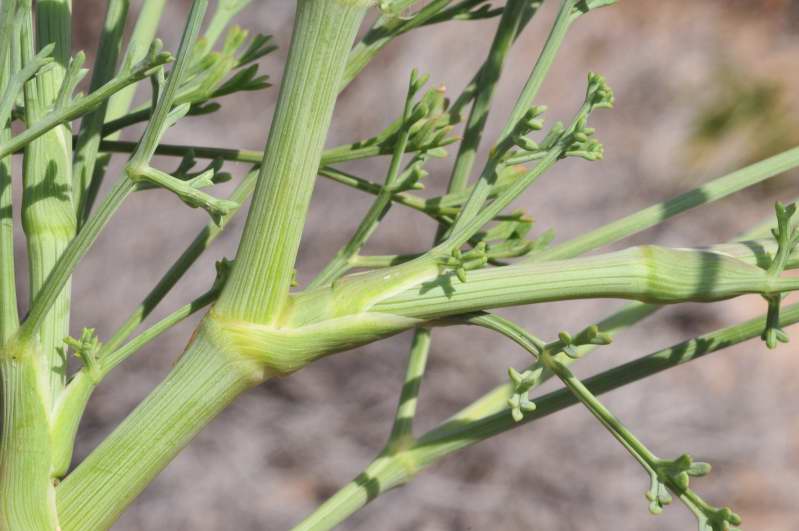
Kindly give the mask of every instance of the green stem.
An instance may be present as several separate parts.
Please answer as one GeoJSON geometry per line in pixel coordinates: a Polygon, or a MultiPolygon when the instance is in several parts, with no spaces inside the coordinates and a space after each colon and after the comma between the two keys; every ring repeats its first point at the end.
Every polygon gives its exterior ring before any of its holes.
{"type": "MultiPolygon", "coordinates": [[[[79,234],[71,240],[45,281],[40,293],[34,298],[29,314],[20,331],[20,338],[29,339],[36,333],[80,260],[89,249],[112,216],[135,188],[135,183],[126,175],[118,181],[94,216],[89,219],[79,234]]],[[[130,159],[129,168],[140,168],[148,164],[160,139],[179,84],[186,69],[207,5],[207,0],[195,0],[189,15],[172,72],[158,101],[153,118],[144,133],[136,151],[130,159]]],[[[66,333],[58,338],[59,343],[67,335],[66,333]]],[[[70,205],[71,214],[74,220],[74,211],[70,205]]]]}
{"type": "Polygon", "coordinates": [[[204,34],[203,43],[205,49],[212,50],[215,44],[232,19],[245,7],[250,3],[250,0],[222,0],[218,2],[217,8],[212,17],[204,34]]]}
{"type": "Polygon", "coordinates": [[[6,345],[6,349],[0,349],[0,372],[2,384],[2,421],[3,427],[0,439],[0,530],[58,530],[58,518],[55,506],[55,491],[51,475],[51,455],[49,413],[49,390],[44,388],[37,360],[30,349],[21,350],[19,345],[6,345]]]}
{"type": "Polygon", "coordinates": [[[108,353],[107,355],[102,357],[98,355],[102,377],[106,376],[113,369],[144,346],[171,328],[195,313],[209,305],[217,298],[219,290],[215,288],[209,291],[165,317],[121,347],[108,353]]]}
{"type": "Polygon", "coordinates": [[[390,437],[386,447],[386,452],[390,454],[412,443],[413,421],[415,417],[418,397],[423,377],[425,372],[431,344],[431,330],[427,328],[416,328],[410,350],[406,373],[398,404],[390,437]]]}
{"type": "MultiPolygon", "coordinates": [[[[450,235],[439,247],[445,251],[458,248],[467,242],[487,223],[500,213],[518,196],[557,162],[563,152],[563,145],[559,145],[549,151],[545,157],[538,162],[534,168],[515,180],[492,202],[483,208],[485,198],[489,197],[492,187],[482,176],[474,186],[470,197],[460,210],[450,235]],[[475,207],[479,202],[480,210],[475,207]]],[[[493,174],[496,167],[495,162],[489,162],[487,167],[489,172],[493,174]]]]}
{"type": "MultiPolygon", "coordinates": [[[[41,289],[33,300],[30,311],[20,329],[19,336],[25,339],[33,337],[43,325],[44,320],[56,303],[60,292],[68,283],[73,271],[81,259],[89,249],[113,215],[136,186],[129,179],[123,178],[112,189],[97,212],[89,220],[78,235],[66,246],[55,266],[44,282],[41,289]]],[[[67,335],[66,330],[59,340],[59,346],[62,339],[67,335]]]]}
{"type": "Polygon", "coordinates": [[[263,323],[273,323],[278,319],[287,299],[305,219],[346,60],[346,56],[368,5],[364,0],[300,0],[297,4],[295,27],[280,93],[252,204],[230,278],[217,303],[217,311],[233,319],[263,323]]]}
{"type": "MultiPolygon", "coordinates": [[[[126,50],[124,61],[133,64],[140,62],[146,55],[148,48],[153,41],[167,0],[143,0],[136,23],[126,50]]],[[[136,91],[137,85],[129,85],[119,91],[109,99],[106,115],[106,120],[110,121],[119,118],[127,113],[136,91]]]]}
{"type": "MultiPolygon", "coordinates": [[[[5,344],[17,329],[19,321],[15,281],[14,245],[11,158],[0,158],[0,345],[5,344]]],[[[8,0],[2,4],[0,12],[0,94],[4,94],[11,78],[13,55],[18,47],[11,44],[16,40],[14,27],[16,0],[8,0]]],[[[5,142],[11,135],[10,124],[3,120],[0,124],[0,143],[5,142]]]]}
{"type": "Polygon", "coordinates": [[[655,470],[657,458],[611,411],[607,409],[587,387],[580,380],[576,378],[566,366],[553,359],[552,353],[545,353],[542,358],[552,372],[556,374],[578,401],[584,404],[587,408],[633,456],[650,470],[655,470]]]}
{"type": "Polygon", "coordinates": [[[382,15],[372,26],[363,38],[349,53],[349,58],[341,82],[341,86],[346,86],[354,80],[376,55],[393,39],[400,35],[420,26],[443,10],[453,0],[433,0],[409,19],[405,19],[399,16],[389,15],[382,15]]]}
{"type": "MultiPolygon", "coordinates": [[[[114,78],[86,96],[77,98],[71,103],[46,114],[39,113],[37,120],[28,120],[28,128],[0,146],[0,156],[6,156],[16,152],[37,139],[54,131],[58,132],[63,129],[63,142],[71,144],[72,136],[68,128],[63,125],[98,108],[113,94],[125,87],[144,79],[152,69],[168,62],[172,57],[168,54],[163,53],[154,57],[152,62],[140,63],[127,71],[114,78]]],[[[49,89],[56,94],[60,85],[56,84],[54,88],[49,89]]],[[[53,73],[52,69],[42,74],[53,73]]]]}
{"type": "Polygon", "coordinates": [[[410,480],[416,472],[413,464],[403,460],[406,454],[402,453],[389,456],[379,455],[362,473],[336,493],[333,497],[317,508],[313,513],[292,529],[292,531],[320,531],[332,529],[380,495],[410,480]]]}
{"type": "MultiPolygon", "coordinates": [[[[190,154],[197,158],[214,159],[255,164],[260,164],[264,156],[264,151],[204,146],[165,144],[160,144],[156,150],[155,154],[179,157],[184,157],[190,154]]],[[[382,144],[362,145],[365,141],[339,146],[325,150],[322,155],[320,167],[379,156],[393,154],[382,144]]],[[[111,153],[133,153],[137,146],[138,142],[103,140],[100,145],[100,151],[111,153]]],[[[413,146],[409,146],[405,153],[415,152],[413,146]]]]}
{"type": "MultiPolygon", "coordinates": [[[[19,321],[15,281],[14,240],[14,235],[12,209],[12,185],[10,160],[7,158],[0,160],[0,345],[8,341],[18,327],[19,321]]],[[[0,131],[0,140],[10,136],[10,131],[3,127],[0,131]]]]}
{"type": "MultiPolygon", "coordinates": [[[[495,388],[467,406],[452,417],[452,420],[462,421],[473,420],[503,411],[507,411],[507,401],[513,393],[513,387],[509,382],[495,388]]],[[[613,338],[620,332],[636,324],[660,310],[660,306],[634,302],[597,323],[599,331],[613,338]]],[[[541,361],[537,361],[526,368],[534,372],[540,369],[539,376],[530,388],[531,391],[540,386],[551,378],[553,374],[541,361]]],[[[582,358],[596,348],[593,344],[575,348],[582,358]]],[[[568,366],[577,360],[564,355],[556,358],[562,363],[568,366]]]]}
{"type": "Polygon", "coordinates": [[[636,247],[615,253],[553,262],[538,262],[470,271],[464,283],[457,281],[453,273],[446,273],[414,287],[382,299],[372,306],[372,311],[423,319],[432,319],[493,308],[516,305],[585,298],[620,298],[658,304],[669,304],[688,301],[707,302],[726,299],[747,293],[771,294],[799,289],[799,280],[788,276],[774,279],[756,265],[758,250],[741,245],[739,250],[742,254],[735,257],[710,250],[676,250],[653,246],[636,247]]]}
{"type": "MultiPolygon", "coordinates": [[[[145,58],[148,48],[153,41],[161,18],[166,0],[144,0],[139,12],[138,17],[127,48],[123,62],[130,64],[136,64],[145,58]]],[[[96,164],[90,183],[86,192],[82,216],[79,220],[81,227],[89,216],[105,176],[106,166],[111,157],[103,156],[96,164]]],[[[123,116],[128,112],[137,88],[139,84],[132,84],[126,86],[110,97],[105,114],[105,120],[112,121],[123,116]]],[[[106,140],[112,141],[116,139],[117,134],[109,134],[106,140]]],[[[104,126],[100,137],[107,135],[104,126]]]]}
{"type": "MultiPolygon", "coordinates": [[[[542,84],[548,73],[556,55],[574,18],[573,10],[576,0],[563,0],[557,16],[546,42],[526,83],[522,90],[504,127],[496,142],[497,146],[506,142],[518,123],[533,104],[542,84]]],[[[452,229],[453,234],[460,232],[465,233],[464,228],[474,226],[473,220],[483,212],[483,206],[496,180],[496,172],[499,161],[494,157],[490,157],[472,191],[471,195],[461,210],[452,229]]],[[[535,168],[540,169],[539,175],[553,164],[557,157],[552,160],[545,159],[547,163],[542,160],[535,168]]],[[[461,246],[468,238],[462,241],[461,246]]]]}
{"type": "Polygon", "coordinates": [[[336,254],[320,273],[309,283],[308,287],[313,288],[331,283],[350,268],[352,260],[367,242],[391,207],[393,197],[395,193],[394,186],[399,175],[403,156],[407,148],[410,135],[410,120],[413,107],[413,99],[418,88],[416,85],[418,77],[415,70],[412,74],[402,116],[402,124],[384,183],[377,194],[377,196],[351,238],[336,254]]]}
{"type": "Polygon", "coordinates": [[[207,334],[200,332],[166,378],[57,488],[57,500],[62,530],[108,529],[134,499],[189,441],[237,396],[244,391],[264,381],[267,377],[260,365],[228,353],[207,334]]]}
{"type": "Polygon", "coordinates": [[[688,210],[713,202],[750,187],[799,166],[799,147],[789,150],[716,179],[667,201],[661,202],[570,240],[546,249],[531,256],[531,260],[539,261],[569,258],[615,242],[659,224],[668,219],[688,210]]]}
{"type": "MultiPolygon", "coordinates": [[[[421,471],[445,457],[482,441],[528,424],[578,403],[574,395],[566,388],[535,398],[536,410],[526,414],[521,422],[515,422],[505,407],[498,411],[491,405],[483,413],[474,408],[469,416],[461,414],[422,436],[409,448],[395,455],[381,457],[363,474],[332,497],[294,530],[329,529],[387,491],[410,480],[421,471]]],[[[603,372],[585,380],[584,384],[593,394],[598,395],[620,388],[658,373],[759,336],[765,325],[765,315],[747,322],[721,329],[669,347],[603,372]]],[[[799,303],[782,309],[780,324],[786,326],[799,322],[799,303]]]]}
{"type": "MultiPolygon", "coordinates": [[[[105,119],[108,103],[107,99],[97,109],[83,117],[76,145],[75,161],[73,167],[73,195],[77,218],[80,224],[86,217],[86,197],[96,165],[101,137],[102,125],[105,119]]],[[[91,81],[90,92],[94,92],[113,78],[122,42],[129,4],[129,0],[111,0],[108,4],[91,81]]]]}
{"type": "Polygon", "coordinates": [[[479,72],[477,94],[464,130],[463,139],[460,144],[450,180],[450,188],[463,189],[462,183],[466,183],[473,167],[480,142],[488,117],[495,88],[500,76],[505,59],[521,24],[522,13],[529,4],[529,0],[512,0],[505,6],[487,58],[479,72]]]}
{"type": "MultiPolygon", "coordinates": [[[[32,298],[40,296],[47,278],[75,234],[76,227],[71,194],[71,134],[67,126],[47,128],[46,134],[34,136],[37,140],[18,145],[27,145],[23,163],[23,185],[22,222],[27,241],[30,291],[32,298]]],[[[27,130],[36,129],[45,116],[45,110],[56,100],[69,58],[71,38],[70,33],[70,3],[65,0],[36,3],[36,35],[40,48],[55,42],[53,51],[54,65],[26,84],[24,93],[27,130]]],[[[66,363],[61,351],[62,341],[69,331],[70,295],[69,275],[52,294],[51,310],[43,316],[37,339],[40,362],[37,367],[49,384],[48,410],[55,403],[66,382],[66,363]]],[[[27,5],[21,8],[25,18],[21,28],[22,50],[22,64],[28,64],[35,55],[33,38],[32,8],[27,5]]],[[[1,158],[15,150],[3,151],[1,158]]]]}

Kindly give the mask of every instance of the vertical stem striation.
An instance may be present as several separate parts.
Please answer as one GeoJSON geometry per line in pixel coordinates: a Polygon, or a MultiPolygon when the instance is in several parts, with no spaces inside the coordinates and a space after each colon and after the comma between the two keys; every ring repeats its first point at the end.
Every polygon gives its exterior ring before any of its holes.
{"type": "MultiPolygon", "coordinates": [[[[79,222],[85,220],[87,203],[86,198],[96,166],[101,138],[102,128],[108,105],[108,100],[98,108],[83,118],[76,148],[76,155],[73,170],[73,190],[76,213],[79,222]]],[[[90,92],[94,91],[113,78],[122,41],[129,4],[129,0],[109,0],[97,56],[91,81],[90,92]]]]}
{"type": "Polygon", "coordinates": [[[299,0],[292,40],[283,81],[252,204],[231,275],[217,305],[217,311],[231,318],[261,323],[276,323],[287,298],[293,274],[293,269],[317,172],[348,54],[366,9],[371,2],[366,0],[299,0]]]}
{"type": "Polygon", "coordinates": [[[464,130],[464,138],[460,144],[458,154],[454,164],[450,181],[449,192],[462,191],[467,187],[468,179],[475,161],[477,152],[488,117],[495,88],[501,74],[505,59],[516,36],[522,22],[524,10],[530,3],[526,0],[510,0],[505,7],[495,35],[487,58],[478,74],[478,85],[477,94],[464,130]]]}
{"type": "MultiPolygon", "coordinates": [[[[163,11],[166,0],[144,0],[139,12],[137,20],[126,51],[124,60],[131,64],[135,64],[144,59],[151,43],[154,39],[163,11]]],[[[88,219],[105,176],[105,170],[111,155],[105,154],[96,161],[88,187],[84,193],[83,201],[78,220],[81,227],[88,219]]],[[[105,122],[110,122],[126,114],[134,97],[138,84],[133,84],[124,88],[109,98],[105,114],[105,122]]],[[[115,140],[120,134],[114,133],[106,137],[107,140],[115,140]]]]}
{"type": "MultiPolygon", "coordinates": [[[[232,279],[228,279],[225,302],[220,304],[229,314],[253,319],[273,317],[287,294],[304,218],[347,54],[368,3],[361,0],[300,0],[292,46],[277,112],[267,149],[261,177],[232,279]],[[250,302],[237,305],[238,298],[250,302]]],[[[224,339],[214,335],[213,327],[203,326],[170,374],[128,418],[61,483],[57,490],[61,525],[63,530],[108,528],[146,486],[193,437],[240,393],[268,378],[263,365],[228,350],[224,339]]]]}
{"type": "MultiPolygon", "coordinates": [[[[0,345],[4,344],[11,336],[18,326],[19,322],[16,293],[15,280],[14,245],[12,206],[11,157],[0,158],[0,345]]],[[[14,50],[18,47],[12,45],[12,40],[16,38],[13,34],[13,26],[16,1],[6,0],[0,9],[0,93],[4,93],[11,76],[14,50]]],[[[11,137],[10,124],[0,122],[0,144],[11,137]]]]}
{"type": "MultiPolygon", "coordinates": [[[[75,234],[76,226],[71,194],[72,136],[68,126],[59,126],[29,144],[25,150],[24,163],[22,221],[27,240],[31,299],[35,298],[53,267],[75,234]]],[[[27,83],[25,87],[25,117],[29,127],[41,118],[56,98],[69,60],[70,42],[70,2],[63,0],[50,0],[37,2],[36,31],[38,49],[54,42],[54,66],[27,83]]],[[[63,338],[69,334],[70,284],[67,280],[44,320],[38,334],[38,351],[41,357],[40,369],[49,381],[48,410],[52,405],[66,384],[66,362],[61,349],[63,338]]],[[[22,26],[22,59],[25,64],[35,54],[32,31],[32,9],[29,1],[23,11],[26,20],[22,26]]]]}
{"type": "Polygon", "coordinates": [[[46,405],[46,383],[39,375],[36,358],[31,350],[23,350],[7,344],[0,351],[0,379],[2,390],[2,433],[0,437],[0,517],[0,530],[56,530],[58,525],[55,503],[55,489],[51,477],[51,457],[49,415],[46,405]]]}
{"type": "Polygon", "coordinates": [[[178,362],[167,378],[132,412],[130,416],[61,483],[57,489],[59,514],[63,531],[109,528],[127,507],[155,477],[190,441],[203,428],[239,394],[264,380],[265,376],[259,365],[224,352],[218,343],[201,331],[178,362]]]}

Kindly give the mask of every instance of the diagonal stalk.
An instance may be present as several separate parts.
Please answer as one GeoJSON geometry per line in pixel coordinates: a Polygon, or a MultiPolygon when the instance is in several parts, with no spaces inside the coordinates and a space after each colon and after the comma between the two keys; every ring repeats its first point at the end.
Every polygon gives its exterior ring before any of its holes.
{"type": "MultiPolygon", "coordinates": [[[[106,116],[109,100],[106,100],[95,110],[83,117],[76,147],[75,161],[73,167],[73,193],[77,219],[79,223],[84,220],[87,207],[86,197],[97,163],[102,126],[106,116]]],[[[106,14],[91,81],[90,92],[94,92],[113,78],[122,42],[122,37],[128,12],[129,0],[110,0],[106,9],[106,14]]]]}
{"type": "MultiPolygon", "coordinates": [[[[481,413],[476,407],[469,417],[456,417],[420,437],[414,444],[396,455],[379,457],[365,471],[323,504],[293,531],[310,530],[319,531],[329,529],[387,491],[407,483],[418,473],[445,457],[495,436],[523,426],[576,404],[578,400],[569,390],[561,389],[535,399],[536,409],[526,414],[521,422],[515,422],[507,410],[496,411],[491,407],[481,413]]],[[[765,325],[765,315],[749,321],[717,330],[661,350],[603,372],[585,380],[584,385],[597,395],[621,388],[650,376],[759,336],[765,325]]],[[[780,324],[786,326],[799,322],[799,303],[782,309],[780,324]]]]}
{"type": "MultiPolygon", "coordinates": [[[[135,182],[126,174],[117,182],[103,202],[96,214],[89,218],[78,235],[70,241],[52,271],[45,279],[41,291],[34,298],[28,316],[20,330],[20,336],[23,341],[28,340],[36,334],[56,301],[58,293],[66,286],[75,267],[97,238],[112,216],[135,188],[135,182]]],[[[144,132],[135,152],[130,159],[129,166],[136,168],[146,167],[152,157],[159,142],[180,82],[188,66],[190,55],[198,34],[207,5],[207,0],[194,0],[187,24],[181,39],[175,63],[154,111],[153,117],[144,132]]],[[[65,334],[59,337],[59,342],[67,335],[65,334]]]]}
{"type": "MultiPolygon", "coordinates": [[[[148,48],[153,41],[167,0],[144,0],[141,7],[125,54],[124,61],[133,64],[140,62],[146,55],[148,48]]],[[[104,178],[107,165],[110,157],[104,154],[96,163],[89,185],[85,192],[82,210],[78,214],[80,227],[84,224],[88,218],[104,178]]],[[[109,98],[104,120],[111,121],[125,115],[129,109],[138,86],[136,83],[126,86],[109,98]]],[[[115,140],[119,134],[110,134],[106,139],[115,140]]]]}
{"type": "Polygon", "coordinates": [[[562,243],[543,250],[530,256],[530,260],[538,261],[570,258],[612,243],[657,225],[662,222],[688,210],[711,203],[790,170],[799,166],[799,147],[783,152],[718,178],[669,200],[661,202],[562,243]]]}

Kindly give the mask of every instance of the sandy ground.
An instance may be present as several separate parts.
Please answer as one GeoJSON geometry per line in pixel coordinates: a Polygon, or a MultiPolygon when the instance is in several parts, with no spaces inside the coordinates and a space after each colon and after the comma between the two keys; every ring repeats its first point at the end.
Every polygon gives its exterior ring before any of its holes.
{"type": "MultiPolygon", "coordinates": [[[[640,0],[597,12],[575,25],[538,100],[550,107],[550,118],[567,118],[580,102],[587,70],[602,72],[616,90],[617,108],[597,114],[594,124],[607,152],[602,163],[564,161],[517,202],[537,219],[536,231],[555,227],[559,241],[673,195],[763,155],[772,154],[797,142],[797,130],[786,117],[797,116],[799,38],[795,2],[672,1],[640,0]],[[764,86],[772,97],[720,137],[703,138],[696,131],[704,119],[764,86]]],[[[144,493],[118,523],[116,530],[287,529],[360,471],[385,443],[403,372],[410,335],[404,335],[318,363],[287,380],[269,383],[243,396],[191,444],[144,493]]],[[[677,504],[655,519],[647,511],[645,474],[584,409],[573,408],[450,457],[420,475],[412,484],[380,498],[340,527],[347,530],[675,530],[694,529],[691,515],[677,504]]],[[[799,519],[795,493],[799,487],[799,427],[794,410],[799,352],[793,343],[770,353],[758,342],[752,342],[607,395],[606,402],[657,454],[670,457],[686,451],[715,465],[711,476],[695,483],[708,500],[735,507],[749,530],[792,530],[799,519]]],[[[148,192],[132,197],[95,246],[76,275],[74,329],[90,325],[107,337],[162,273],[205,220],[203,213],[188,209],[168,193],[148,192]]],[[[393,43],[341,97],[328,144],[346,143],[373,134],[398,115],[409,69],[417,67],[456,94],[482,60],[496,21],[447,24],[415,32],[393,43]]],[[[418,430],[425,430],[503,380],[508,366],[522,367],[527,357],[512,345],[481,330],[448,329],[436,333],[428,374],[422,390],[418,430]]],[[[98,390],[84,419],[76,457],[83,458],[161,379],[185,343],[194,321],[173,330],[114,372],[98,390]]],[[[584,375],[766,310],[761,298],[751,297],[708,306],[688,305],[664,311],[579,364],[578,374],[584,375]]],[[[793,199],[795,174],[695,213],[686,215],[628,241],[684,246],[721,242],[770,214],[774,198],[793,199]]],[[[277,90],[226,99],[220,115],[186,120],[169,132],[171,141],[261,149],[277,90]]],[[[300,254],[299,279],[306,282],[347,238],[370,203],[368,196],[320,181],[300,254]]],[[[486,137],[495,135],[546,36],[557,2],[549,0],[512,51],[486,137]]],[[[543,337],[589,324],[621,305],[615,301],[537,305],[506,312],[543,337]]],[[[281,49],[263,61],[263,69],[278,82],[288,43],[293,1],[256,1],[238,20],[250,30],[273,34],[281,49]]],[[[418,252],[430,244],[431,223],[399,208],[392,212],[368,249],[374,253],[418,252]]],[[[158,311],[160,316],[202,291],[213,276],[213,260],[234,254],[242,217],[191,272],[158,311]]],[[[103,2],[75,2],[84,30],[76,31],[77,46],[92,48],[103,2]]],[[[352,171],[374,179],[383,178],[385,159],[349,166],[352,171]]],[[[442,192],[450,163],[443,162],[428,179],[429,194],[442,192]]],[[[174,48],[180,25],[175,21],[162,29],[167,45],[174,48]]],[[[168,20],[181,20],[186,2],[169,2],[168,20]]]]}

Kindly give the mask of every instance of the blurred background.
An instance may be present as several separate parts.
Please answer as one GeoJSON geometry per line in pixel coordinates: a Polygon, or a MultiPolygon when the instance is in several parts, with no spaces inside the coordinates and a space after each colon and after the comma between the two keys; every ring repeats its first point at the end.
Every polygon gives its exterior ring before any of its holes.
{"type": "MultiPolygon", "coordinates": [[[[536,218],[535,232],[554,228],[560,241],[689,189],[713,177],[799,144],[799,30],[799,2],[792,0],[636,0],[594,12],[574,25],[536,103],[549,105],[548,121],[568,118],[581,102],[589,69],[604,74],[616,93],[616,108],[591,118],[607,153],[604,162],[563,161],[516,202],[536,218]]],[[[287,529],[361,471],[386,441],[404,372],[410,333],[377,344],[324,360],[283,381],[273,381],[241,397],[187,448],[140,497],[116,525],[119,530],[287,529]]],[[[657,518],[649,515],[644,497],[649,478],[586,410],[575,407],[443,459],[407,486],[382,496],[339,528],[350,530],[665,530],[695,529],[693,517],[677,502],[657,518]]],[[[668,458],[687,452],[714,465],[712,475],[694,484],[713,504],[733,506],[749,530],[794,530],[799,519],[799,418],[796,414],[799,354],[794,342],[770,353],[756,340],[605,395],[604,400],[655,453],[668,458]]],[[[74,329],[96,327],[101,338],[113,332],[206,221],[205,213],[185,208],[171,193],[150,191],[131,197],[80,267],[74,281],[74,329]]],[[[328,145],[347,143],[376,134],[400,114],[409,73],[416,66],[456,96],[484,59],[498,19],[476,22],[454,22],[414,31],[392,42],[340,97],[328,145]]],[[[454,328],[436,331],[417,423],[420,434],[505,379],[508,366],[523,367],[529,358],[511,343],[482,330],[454,328]]],[[[164,377],[196,325],[196,319],[177,327],[130,360],[98,388],[83,422],[76,459],[80,460],[164,377]]],[[[712,305],[683,305],[663,311],[578,364],[580,377],[764,311],[766,303],[755,295],[712,305]]],[[[721,242],[771,215],[773,202],[797,197],[796,171],[623,242],[689,246],[721,242]]],[[[277,89],[226,98],[216,116],[184,119],[167,136],[173,142],[262,150],[277,89]]],[[[335,184],[319,181],[299,259],[299,282],[308,281],[350,236],[372,198],[335,184]]],[[[497,96],[484,144],[498,132],[549,31],[559,2],[548,0],[512,50],[497,96]]],[[[622,305],[605,300],[532,306],[504,312],[541,337],[584,327],[622,305]]],[[[263,70],[278,84],[290,37],[294,1],[255,1],[236,20],[249,30],[273,35],[280,49],[263,60],[263,70]]],[[[418,214],[395,207],[369,245],[367,253],[407,253],[426,249],[435,226],[418,214]]],[[[243,221],[241,215],[153,315],[157,319],[205,290],[214,277],[213,261],[234,254],[243,221]]],[[[94,53],[106,3],[99,0],[75,1],[75,48],[94,53]]],[[[175,50],[189,1],[169,1],[160,35],[175,50]]],[[[374,159],[345,167],[374,181],[383,179],[388,159],[374,159]]],[[[443,192],[452,159],[434,165],[426,184],[430,196],[443,192]]],[[[24,243],[18,239],[19,264],[24,264],[24,243]]],[[[246,168],[230,165],[227,169],[239,177],[246,168]]],[[[175,160],[164,160],[160,167],[174,168],[175,160]]]]}

